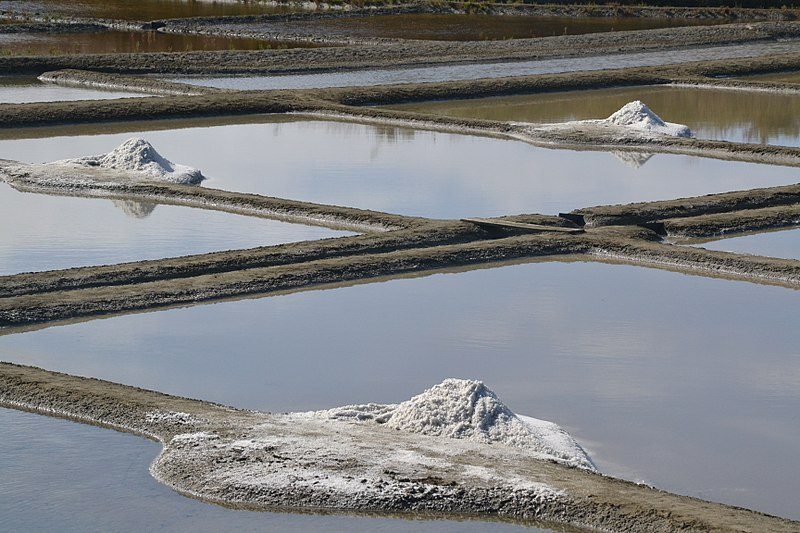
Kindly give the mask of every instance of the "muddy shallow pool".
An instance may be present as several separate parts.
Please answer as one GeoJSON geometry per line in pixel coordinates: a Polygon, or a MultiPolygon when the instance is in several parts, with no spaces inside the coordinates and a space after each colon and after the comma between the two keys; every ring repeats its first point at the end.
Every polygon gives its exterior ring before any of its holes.
{"type": "Polygon", "coordinates": [[[147,96],[143,94],[111,90],[103,90],[63,86],[41,82],[33,76],[0,76],[0,104],[7,103],[21,103],[63,101],[110,99],[147,96]]]}
{"type": "Polygon", "coordinates": [[[626,17],[582,17],[530,16],[522,15],[508,16],[469,14],[449,14],[416,13],[358,17],[342,17],[269,24],[269,28],[280,32],[325,36],[427,40],[466,41],[529,38],[563,35],[575,35],[602,32],[640,30],[686,26],[718,24],[725,21],[694,19],[626,17]]]}
{"type": "Polygon", "coordinates": [[[482,379],[516,412],[558,422],[574,435],[603,472],[701,498],[730,503],[796,519],[800,472],[796,456],[800,399],[800,332],[795,326],[800,303],[795,290],[705,278],[627,266],[572,262],[529,264],[392,281],[104,319],[0,337],[0,359],[250,408],[275,411],[308,410],[354,403],[402,401],[447,377],[482,379]]]}
{"type": "Polygon", "coordinates": [[[345,235],[350,233],[315,227],[199,209],[124,199],[114,200],[78,198],[19,192],[0,181],[0,271],[0,275],[82,266],[106,264],[277,244],[345,235]]]}
{"type": "Polygon", "coordinates": [[[620,88],[460,100],[426,102],[391,106],[395,109],[456,117],[540,123],[606,118],[628,102],[641,100],[666,121],[689,125],[697,138],[753,143],[800,146],[800,96],[783,93],[757,92],[670,86],[645,86],[629,88],[620,88]]]}
{"type": "Polygon", "coordinates": [[[247,531],[287,531],[376,532],[427,531],[447,533],[465,531],[513,531],[542,532],[546,530],[490,523],[396,519],[236,511],[183,497],[152,479],[146,469],[161,449],[159,444],[131,435],[22,412],[0,409],[0,427],[4,431],[0,443],[0,521],[5,531],[43,531],[56,529],[67,532],[102,531],[184,531],[213,532],[226,530],[247,531]]]}
{"type": "Polygon", "coordinates": [[[262,2],[161,0],[71,0],[67,2],[60,0],[0,0],[0,12],[5,11],[15,14],[38,15],[56,15],[142,21],[161,19],[206,16],[230,16],[277,13],[291,11],[291,9],[274,7],[262,2]]]}
{"type": "Polygon", "coordinates": [[[102,31],[55,33],[0,33],[0,47],[5,55],[53,55],[76,54],[129,53],[209,51],[218,50],[260,50],[305,47],[314,46],[309,44],[284,41],[275,41],[183,34],[173,34],[154,31],[111,31],[102,31]]]}
{"type": "Polygon", "coordinates": [[[445,218],[539,212],[552,214],[592,205],[663,199],[800,182],[800,169],[723,161],[689,156],[557,150],[538,148],[521,142],[392,127],[286,117],[262,117],[259,122],[194,121],[144,124],[140,129],[133,125],[27,131],[22,133],[55,137],[0,140],[0,158],[36,163],[107,152],[134,135],[145,137],[165,158],[200,169],[207,178],[205,186],[329,204],[357,207],[401,214],[445,218]]]}

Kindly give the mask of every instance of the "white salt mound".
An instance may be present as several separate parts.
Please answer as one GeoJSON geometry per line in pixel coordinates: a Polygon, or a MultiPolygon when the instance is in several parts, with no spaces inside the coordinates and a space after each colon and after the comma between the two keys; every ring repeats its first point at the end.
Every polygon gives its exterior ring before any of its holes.
{"type": "Polygon", "coordinates": [[[182,184],[199,184],[204,178],[199,170],[184,165],[174,164],[159,154],[149,142],[141,138],[132,138],[127,140],[114,150],[106,154],[58,161],[52,164],[62,164],[105,168],[123,171],[133,171],[145,174],[150,179],[182,184]]]}
{"type": "Polygon", "coordinates": [[[642,101],[636,100],[625,105],[619,110],[606,119],[605,122],[609,124],[639,130],[648,133],[653,133],[665,135],[684,137],[692,137],[693,135],[690,129],[684,125],[665,122],[646,105],[642,101]]]}
{"type": "Polygon", "coordinates": [[[361,421],[373,421],[404,432],[502,444],[527,449],[547,458],[571,465],[594,470],[594,465],[579,444],[565,431],[556,424],[538,419],[516,415],[483,383],[479,381],[450,378],[407,401],[394,405],[381,405],[375,404],[348,406],[314,413],[328,418],[361,421]]]}

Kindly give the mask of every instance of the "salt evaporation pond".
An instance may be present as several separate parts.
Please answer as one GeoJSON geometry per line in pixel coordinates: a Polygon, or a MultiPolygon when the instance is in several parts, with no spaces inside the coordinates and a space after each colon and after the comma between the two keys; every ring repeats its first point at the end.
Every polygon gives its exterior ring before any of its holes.
{"type": "Polygon", "coordinates": [[[391,106],[395,109],[455,117],[509,121],[543,123],[606,118],[630,101],[641,100],[664,120],[687,125],[691,128],[697,138],[792,146],[800,146],[800,96],[786,93],[712,89],[664,85],[607,89],[472,99],[424,102],[391,106]]]}
{"type": "Polygon", "coordinates": [[[56,530],[66,532],[102,531],[195,531],[200,532],[235,531],[280,531],[383,532],[428,531],[446,533],[465,531],[509,531],[545,532],[541,529],[472,522],[379,519],[364,517],[236,511],[186,498],[158,483],[149,475],[147,467],[159,452],[160,445],[135,436],[23,412],[0,409],[0,425],[3,429],[3,437],[0,441],[0,521],[5,531],[43,531],[56,530]]]}
{"type": "Polygon", "coordinates": [[[184,83],[221,88],[244,90],[315,88],[451,81],[481,78],[491,78],[592,70],[612,69],[661,65],[694,61],[724,59],[797,52],[798,41],[773,41],[739,45],[728,45],[712,47],[572,58],[505,62],[474,63],[412,68],[361,70],[312,74],[260,76],[214,77],[194,77],[173,79],[184,83]]]}
{"type": "Polygon", "coordinates": [[[725,20],[691,19],[657,17],[649,18],[643,17],[541,16],[519,15],[507,16],[472,14],[430,13],[404,13],[378,16],[356,16],[295,20],[288,22],[272,22],[264,25],[265,29],[278,32],[319,36],[431,40],[454,41],[473,41],[530,38],[564,35],[575,35],[600,32],[642,30],[687,26],[722,24],[725,20]]]}
{"type": "Polygon", "coordinates": [[[357,207],[401,214],[445,218],[539,212],[552,214],[592,205],[666,199],[749,188],[791,184],[800,181],[800,169],[725,161],[687,156],[556,150],[535,147],[522,142],[374,125],[284,117],[262,117],[259,122],[228,123],[214,120],[95,127],[28,130],[30,135],[52,137],[0,140],[0,157],[34,163],[109,152],[133,135],[143,137],[170,160],[198,168],[209,178],[203,186],[323,203],[357,207]]]}
{"type": "Polygon", "coordinates": [[[179,18],[205,16],[233,16],[280,13],[293,10],[289,8],[272,6],[265,2],[215,1],[157,0],[139,0],[135,2],[128,0],[72,0],[68,2],[61,0],[0,0],[0,11],[8,11],[14,14],[60,15],[78,17],[86,17],[140,21],[149,21],[159,19],[179,18]]]}
{"type": "Polygon", "coordinates": [[[54,84],[43,83],[32,76],[0,76],[0,104],[7,103],[21,103],[63,101],[110,99],[147,96],[143,94],[120,91],[92,89],[62,86],[54,84]]]}
{"type": "Polygon", "coordinates": [[[800,432],[800,330],[795,326],[800,307],[796,290],[626,266],[575,262],[544,262],[307,292],[103,319],[0,337],[0,359],[249,408],[276,411],[314,410],[349,404],[400,402],[447,377],[483,379],[514,412],[557,422],[583,445],[602,472],[648,483],[667,490],[756,509],[794,519],[800,518],[796,495],[800,490],[800,464],[796,458],[800,432]]]}
{"type": "Polygon", "coordinates": [[[753,233],[706,242],[697,245],[707,249],[739,253],[800,260],[800,229],[787,229],[776,231],[753,233]]]}
{"type": "Polygon", "coordinates": [[[308,43],[285,41],[272,41],[255,39],[188,34],[178,34],[155,31],[126,31],[118,30],[67,32],[14,32],[4,33],[0,25],[0,47],[5,55],[18,55],[22,56],[37,55],[131,53],[174,52],[229,50],[256,50],[311,47],[316,45],[308,43]]]}
{"type": "Polygon", "coordinates": [[[260,246],[346,235],[350,233],[215,211],[151,203],[146,201],[93,199],[18,192],[5,183],[0,183],[0,271],[0,275],[45,270],[133,261],[260,246]]]}
{"type": "Polygon", "coordinates": [[[780,72],[767,74],[755,75],[743,77],[740,79],[751,81],[771,82],[782,83],[800,83],[800,71],[786,71],[784,72],[780,72]]]}

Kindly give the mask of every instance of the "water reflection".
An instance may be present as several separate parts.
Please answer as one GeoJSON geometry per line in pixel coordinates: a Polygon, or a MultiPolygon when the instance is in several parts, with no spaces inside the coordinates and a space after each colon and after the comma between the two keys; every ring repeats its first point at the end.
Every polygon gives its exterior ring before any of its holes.
{"type": "MultiPolygon", "coordinates": [[[[387,212],[441,218],[453,218],[537,212],[556,213],[593,205],[676,198],[718,192],[800,182],[800,170],[793,168],[720,161],[695,157],[660,154],[636,169],[602,152],[541,149],[521,142],[481,137],[329,121],[263,117],[263,123],[239,123],[226,126],[224,120],[171,123],[173,129],[157,130],[158,124],[91,127],[91,135],[82,135],[80,129],[56,137],[0,140],[0,157],[28,162],[41,162],[108,152],[133,135],[133,130],[174,161],[200,169],[209,179],[205,186],[322,203],[350,206],[387,212]]],[[[47,133],[36,129],[35,135],[47,133]]]]}
{"type": "Polygon", "coordinates": [[[54,196],[32,193],[21,193],[4,184],[0,183],[0,270],[0,275],[24,272],[160,258],[215,251],[244,248],[345,235],[349,233],[206,210],[160,204],[156,210],[156,203],[131,200],[109,200],[54,196]]]}
{"type": "Polygon", "coordinates": [[[0,76],[0,103],[19,103],[80,100],[99,99],[110,99],[145,96],[141,94],[118,91],[69,87],[43,83],[31,76],[0,76]]]}
{"type": "Polygon", "coordinates": [[[148,217],[155,209],[158,204],[151,202],[147,202],[131,200],[112,200],[112,203],[129,217],[142,219],[148,217]]]}
{"type": "Polygon", "coordinates": [[[134,436],[22,412],[0,409],[0,427],[4,431],[0,443],[0,522],[6,531],[57,531],[70,532],[101,531],[159,531],[170,532],[267,531],[386,532],[427,531],[453,533],[463,531],[525,531],[534,533],[546,531],[493,523],[413,520],[343,516],[236,511],[186,498],[158,483],[149,475],[147,467],[160,451],[160,445],[134,436]]]}
{"type": "Polygon", "coordinates": [[[800,330],[795,326],[800,304],[796,291],[633,267],[587,263],[534,263],[523,265],[425,277],[119,317],[0,337],[0,359],[251,408],[276,411],[317,409],[353,403],[394,403],[447,377],[483,378],[514,411],[559,422],[585,446],[602,471],[678,492],[799,519],[796,496],[800,488],[800,464],[795,459],[800,433],[800,330]]]}
{"type": "Polygon", "coordinates": [[[558,35],[573,35],[600,32],[638,30],[695,25],[711,25],[726,22],[718,20],[624,17],[582,17],[530,16],[505,16],[470,14],[444,14],[418,13],[361,17],[346,17],[270,24],[269,28],[277,31],[317,35],[354,36],[368,38],[386,38],[469,41],[543,37],[558,35]]]}
{"type": "Polygon", "coordinates": [[[548,123],[601,118],[605,118],[630,101],[641,100],[666,121],[688,125],[699,138],[727,140],[741,142],[800,146],[800,96],[783,93],[662,86],[620,88],[478,99],[431,102],[393,106],[398,109],[469,118],[548,123]]]}
{"type": "Polygon", "coordinates": [[[618,151],[612,151],[611,154],[619,161],[630,168],[637,169],[641,168],[645,164],[655,155],[651,153],[618,151]]]}
{"type": "Polygon", "coordinates": [[[311,44],[285,41],[272,41],[199,35],[166,33],[155,31],[96,31],[90,32],[47,33],[0,33],[0,46],[4,55],[50,55],[73,54],[119,53],[176,52],[227,50],[259,50],[293,48],[315,46],[311,44]]]}
{"type": "Polygon", "coordinates": [[[790,259],[800,260],[800,229],[782,230],[753,233],[706,242],[699,245],[707,249],[790,259]]]}
{"type": "Polygon", "coordinates": [[[747,76],[740,79],[751,81],[769,82],[788,83],[800,83],[800,72],[796,71],[788,71],[784,72],[747,76]]]}
{"type": "Polygon", "coordinates": [[[0,0],[0,10],[13,14],[64,15],[70,16],[143,21],[162,19],[204,16],[227,16],[292,12],[292,8],[273,6],[266,2],[247,2],[164,0],[73,0],[66,2],[59,0],[0,0]]]}

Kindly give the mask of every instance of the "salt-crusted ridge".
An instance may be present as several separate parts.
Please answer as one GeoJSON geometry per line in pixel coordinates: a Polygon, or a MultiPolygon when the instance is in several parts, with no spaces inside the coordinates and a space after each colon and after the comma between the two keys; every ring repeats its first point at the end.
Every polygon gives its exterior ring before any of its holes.
{"type": "Polygon", "coordinates": [[[463,439],[490,444],[501,444],[526,449],[547,458],[571,465],[594,470],[594,466],[585,452],[569,434],[554,423],[515,414],[481,381],[450,378],[401,404],[387,405],[373,404],[345,406],[333,409],[308,413],[312,416],[340,420],[377,423],[407,433],[463,439]]]}
{"type": "Polygon", "coordinates": [[[149,142],[142,138],[135,137],[127,140],[109,153],[99,155],[61,160],[48,164],[53,165],[63,165],[101,168],[145,174],[150,179],[181,184],[198,184],[205,179],[200,170],[187,166],[173,163],[160,155],[149,142]]]}

